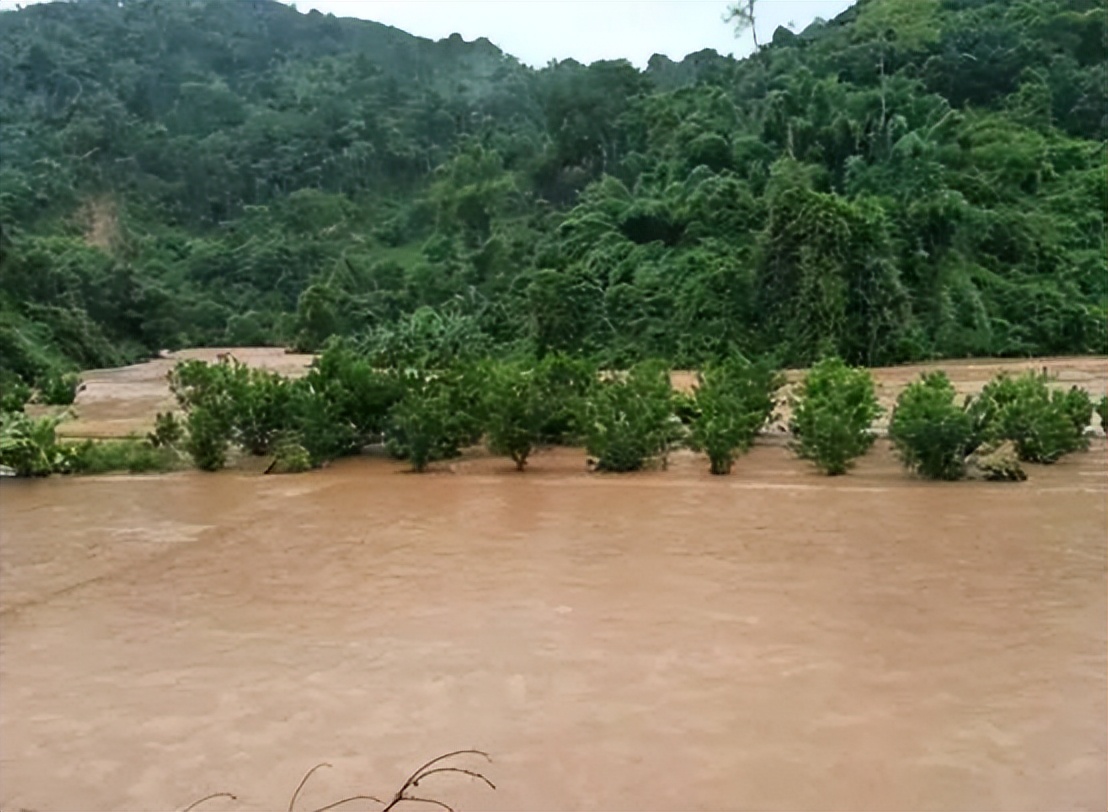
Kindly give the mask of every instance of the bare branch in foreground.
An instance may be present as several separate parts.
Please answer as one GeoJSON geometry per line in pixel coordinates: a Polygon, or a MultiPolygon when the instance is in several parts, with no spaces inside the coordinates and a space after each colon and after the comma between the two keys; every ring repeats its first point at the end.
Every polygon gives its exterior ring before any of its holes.
{"type": "Polygon", "coordinates": [[[232,800],[238,800],[236,795],[226,792],[220,792],[208,795],[193,802],[181,810],[181,812],[190,812],[202,804],[210,800],[217,798],[228,798],[232,800]]]}
{"type": "MultiPolygon", "coordinates": [[[[408,793],[425,779],[435,774],[454,773],[477,779],[495,791],[496,786],[491,780],[479,771],[453,766],[436,766],[451,758],[468,755],[480,756],[491,764],[492,760],[487,752],[474,749],[464,749],[450,752],[437,757],[423,764],[408,777],[387,804],[378,797],[365,794],[354,795],[311,810],[311,812],[329,812],[341,806],[360,800],[371,801],[382,806],[381,812],[390,812],[405,802],[435,806],[447,812],[455,812],[454,808],[441,800],[413,795],[408,793]]],[[[297,801],[310,778],[320,769],[333,767],[330,763],[322,762],[309,769],[299,782],[288,803],[287,812],[294,812],[297,801]]],[[[191,812],[205,802],[218,798],[239,799],[234,795],[225,791],[203,797],[184,808],[181,812],[191,812]]]]}
{"type": "Polygon", "coordinates": [[[289,802],[287,812],[293,812],[295,804],[301,791],[311,776],[318,770],[324,767],[331,768],[331,764],[324,762],[314,766],[304,775],[293,794],[289,802]]]}

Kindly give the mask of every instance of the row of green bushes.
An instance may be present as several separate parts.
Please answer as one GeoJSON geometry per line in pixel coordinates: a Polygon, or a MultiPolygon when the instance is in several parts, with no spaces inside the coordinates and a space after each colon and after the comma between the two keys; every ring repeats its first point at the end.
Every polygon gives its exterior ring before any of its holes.
{"type": "MultiPolygon", "coordinates": [[[[672,449],[683,446],[706,454],[712,474],[727,474],[773,415],[782,376],[769,365],[735,357],[702,370],[693,393],[675,392],[666,365],[647,361],[623,373],[603,373],[587,361],[554,354],[537,361],[477,361],[430,368],[380,369],[348,345],[336,344],[321,353],[304,377],[292,379],[228,359],[216,364],[185,361],[170,373],[170,384],[184,415],[160,414],[149,438],[104,444],[66,444],[55,441],[54,423],[6,413],[0,461],[22,475],[113,470],[162,470],[186,455],[202,470],[222,469],[232,449],[273,459],[270,471],[300,472],[381,441],[394,457],[407,460],[417,472],[483,440],[492,453],[508,457],[523,471],[534,449],[547,445],[583,445],[598,471],[632,471],[665,459],[672,449]]],[[[1094,407],[1084,390],[1052,391],[1045,375],[1000,376],[963,404],[943,372],[932,372],[904,389],[889,422],[889,437],[907,468],[926,478],[952,480],[964,477],[970,452],[1009,441],[1021,460],[1047,464],[1083,446],[1094,407]]],[[[874,422],[881,414],[871,373],[831,357],[814,366],[790,398],[792,450],[830,476],[845,473],[875,442],[874,422]]],[[[1103,421],[1108,398],[1098,406],[1103,421]]]]}
{"type": "Polygon", "coordinates": [[[983,445],[992,446],[1005,441],[1012,443],[1020,461],[1052,464],[1065,454],[1087,447],[1086,429],[1090,424],[1094,408],[1100,413],[1102,426],[1108,426],[1108,397],[1095,406],[1086,391],[1076,387],[1063,391],[1050,389],[1047,375],[1030,373],[1017,377],[999,376],[987,384],[979,395],[959,406],[953,386],[942,372],[932,372],[908,387],[900,396],[889,427],[889,435],[907,466],[927,478],[947,480],[961,479],[965,474],[968,454],[983,445]]]}
{"type": "MultiPolygon", "coordinates": [[[[203,469],[221,468],[232,445],[258,455],[272,453],[280,470],[299,470],[358,450],[371,441],[383,439],[389,451],[419,471],[484,439],[491,452],[511,458],[521,471],[535,447],[553,444],[583,444],[598,470],[631,471],[665,458],[670,450],[681,445],[706,454],[713,474],[726,474],[772,416],[782,377],[768,365],[736,357],[704,369],[692,394],[674,392],[665,365],[647,361],[622,374],[604,373],[585,361],[555,354],[532,362],[487,360],[428,369],[379,370],[351,348],[336,344],[323,353],[305,377],[296,381],[229,361],[214,365],[188,361],[173,372],[171,384],[186,415],[185,447],[203,469]]],[[[1010,440],[1023,461],[1049,463],[1083,446],[1094,406],[1084,390],[1052,391],[1045,375],[999,376],[977,397],[960,404],[946,375],[935,371],[909,386],[898,399],[888,433],[906,466],[926,478],[957,479],[966,474],[966,458],[977,448],[1010,440]]],[[[873,422],[881,413],[871,374],[832,357],[814,366],[791,398],[793,450],[829,475],[843,474],[874,442],[873,422]]]]}

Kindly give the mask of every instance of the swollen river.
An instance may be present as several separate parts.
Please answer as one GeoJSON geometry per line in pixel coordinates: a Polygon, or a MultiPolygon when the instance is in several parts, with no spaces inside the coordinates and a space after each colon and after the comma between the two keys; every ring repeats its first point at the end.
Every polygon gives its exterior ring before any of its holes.
{"type": "MultiPolygon", "coordinates": [[[[1106,546],[1108,467],[1103,439],[1052,467],[1031,467],[1026,484],[926,483],[909,478],[880,445],[847,477],[824,479],[776,445],[759,445],[729,477],[711,478],[702,459],[678,455],[668,470],[623,476],[589,474],[580,450],[540,453],[522,476],[504,460],[472,459],[420,477],[385,459],[348,459],[320,472],[280,478],[240,472],[0,483],[0,808],[7,810],[176,810],[211,792],[235,793],[200,806],[203,811],[283,809],[307,768],[328,761],[302,791],[297,809],[314,809],[355,793],[389,796],[419,763],[449,750],[476,746],[494,757],[484,768],[496,791],[460,774],[437,774],[420,791],[463,810],[1103,810],[1108,807],[1106,546]]],[[[367,800],[340,809],[380,809],[367,800]]]]}

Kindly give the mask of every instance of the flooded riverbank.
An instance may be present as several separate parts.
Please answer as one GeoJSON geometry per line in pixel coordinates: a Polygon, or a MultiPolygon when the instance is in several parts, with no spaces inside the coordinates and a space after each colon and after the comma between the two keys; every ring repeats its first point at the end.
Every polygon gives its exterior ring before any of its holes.
{"type": "MultiPolygon", "coordinates": [[[[72,407],[64,410],[53,407],[31,407],[36,414],[65,412],[71,417],[59,426],[59,435],[78,438],[117,438],[135,434],[141,436],[152,430],[157,412],[177,409],[166,376],[178,362],[199,359],[213,364],[221,356],[232,356],[246,364],[292,377],[304,374],[314,356],[288,353],[280,348],[254,347],[249,348],[198,348],[179,351],[158,359],[125,367],[87,371],[81,374],[83,387],[72,407]]],[[[900,392],[924,372],[939,369],[945,371],[960,395],[976,395],[991,378],[1001,373],[1016,375],[1029,371],[1039,372],[1047,370],[1059,388],[1077,386],[1084,389],[1096,400],[1108,393],[1108,358],[1092,356],[1020,359],[966,359],[872,369],[876,392],[886,414],[877,420],[879,428],[884,425],[900,392]]],[[[778,417],[787,414],[786,402],[791,388],[804,376],[804,370],[787,370],[785,376],[788,383],[779,393],[778,417]]],[[[676,371],[672,373],[673,386],[687,391],[695,385],[695,372],[676,371]]]]}
{"type": "Polygon", "coordinates": [[[1092,450],[1032,471],[1026,484],[926,483],[907,477],[882,443],[849,477],[824,479],[776,445],[760,445],[729,477],[710,478],[701,459],[678,454],[668,470],[623,476],[588,475],[580,450],[546,451],[520,476],[506,460],[474,459],[420,477],[385,459],[354,459],[303,476],[265,477],[240,472],[17,482],[0,484],[0,809],[148,810],[180,808],[209,792],[234,791],[240,801],[212,800],[207,810],[282,809],[307,767],[328,760],[301,797],[308,810],[353,793],[390,794],[418,763],[449,749],[478,746],[496,759],[486,771],[499,790],[444,776],[433,795],[468,810],[643,809],[1105,809],[1108,774],[1105,594],[1108,471],[1103,439],[1092,450]]]}

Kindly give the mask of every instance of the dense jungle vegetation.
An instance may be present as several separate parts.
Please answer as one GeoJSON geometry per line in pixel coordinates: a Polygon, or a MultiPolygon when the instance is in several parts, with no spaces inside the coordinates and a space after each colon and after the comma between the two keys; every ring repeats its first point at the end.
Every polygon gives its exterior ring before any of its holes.
{"type": "Polygon", "coordinates": [[[81,0],[0,12],[0,376],[49,384],[67,369],[113,365],[181,345],[272,344],[316,350],[337,334],[397,362],[428,351],[540,356],[565,351],[613,367],[653,358],[691,367],[738,354],[800,365],[834,353],[850,364],[880,364],[928,357],[1108,352],[1104,211],[1108,210],[1106,11],[1098,0],[863,0],[833,21],[817,21],[800,33],[779,28],[755,55],[739,62],[705,50],[676,63],[657,55],[643,72],[620,60],[583,65],[569,59],[533,71],[485,40],[424,40],[376,23],[295,11],[271,0],[81,0]]]}

